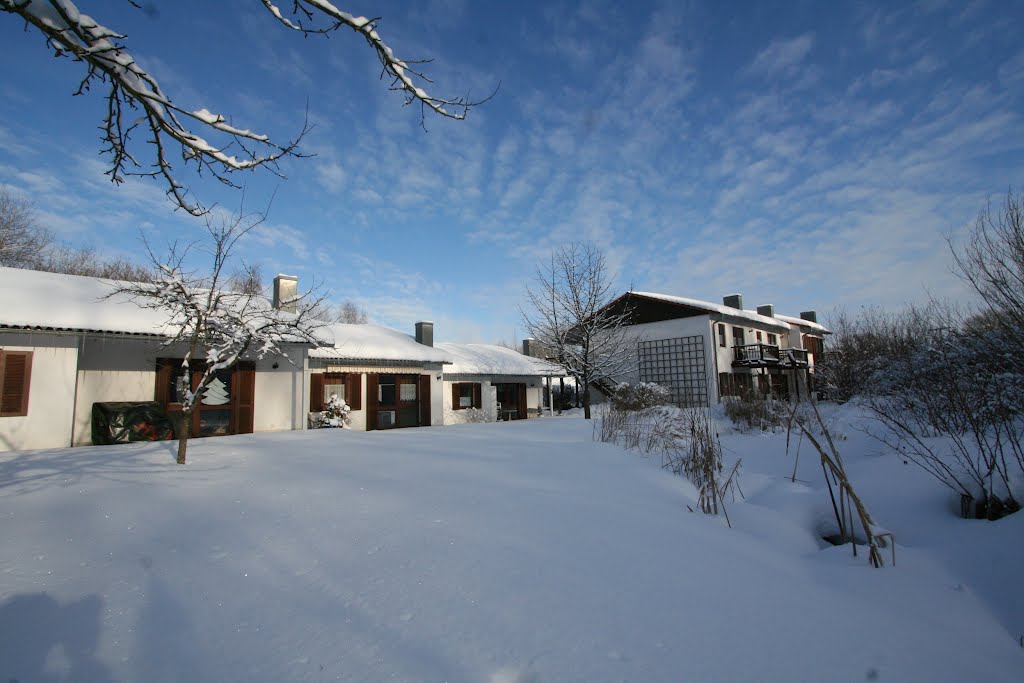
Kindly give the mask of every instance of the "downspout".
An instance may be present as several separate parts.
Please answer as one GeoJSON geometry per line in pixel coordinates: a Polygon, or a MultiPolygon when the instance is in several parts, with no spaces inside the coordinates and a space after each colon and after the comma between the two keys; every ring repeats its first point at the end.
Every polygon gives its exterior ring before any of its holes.
{"type": "Polygon", "coordinates": [[[720,371],[719,369],[717,345],[715,339],[715,332],[714,325],[717,321],[720,325],[723,321],[723,314],[709,314],[709,318],[712,322],[710,333],[711,347],[713,351],[714,368],[715,372],[714,378],[717,398],[716,404],[721,402],[721,388],[719,382],[720,371]]]}
{"type": "Polygon", "coordinates": [[[81,357],[84,353],[84,334],[79,333],[78,336],[79,342],[74,371],[74,384],[72,410],[72,418],[69,442],[69,447],[74,447],[74,442],[75,430],[77,422],[77,402],[79,387],[79,369],[81,357]]]}

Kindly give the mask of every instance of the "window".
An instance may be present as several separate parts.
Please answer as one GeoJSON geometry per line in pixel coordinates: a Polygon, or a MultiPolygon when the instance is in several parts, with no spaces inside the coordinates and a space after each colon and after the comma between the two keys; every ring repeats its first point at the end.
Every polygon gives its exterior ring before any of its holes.
{"type": "Polygon", "coordinates": [[[767,337],[768,344],[778,346],[778,340],[777,335],[769,333],[767,337]]]}
{"type": "Polygon", "coordinates": [[[479,408],[482,406],[481,393],[481,383],[463,382],[462,383],[452,383],[452,409],[457,410],[473,408],[479,408]]]}
{"type": "Polygon", "coordinates": [[[362,377],[360,373],[347,373],[325,372],[312,374],[310,380],[311,391],[310,396],[310,411],[322,411],[330,400],[332,393],[336,395],[347,403],[352,410],[361,410],[362,382],[362,377]]]}
{"type": "Polygon", "coordinates": [[[717,326],[718,332],[718,336],[719,346],[723,348],[727,346],[727,342],[726,327],[724,324],[720,324],[717,326]]]}
{"type": "Polygon", "coordinates": [[[733,346],[745,346],[744,337],[744,332],[743,328],[739,327],[732,327],[733,337],[733,346]]]}
{"type": "Polygon", "coordinates": [[[32,352],[22,351],[0,351],[0,417],[17,416],[26,416],[28,412],[28,406],[31,372],[32,352]]]}
{"type": "Polygon", "coordinates": [[[760,331],[756,331],[756,340],[759,345],[762,341],[762,332],[760,331]]]}

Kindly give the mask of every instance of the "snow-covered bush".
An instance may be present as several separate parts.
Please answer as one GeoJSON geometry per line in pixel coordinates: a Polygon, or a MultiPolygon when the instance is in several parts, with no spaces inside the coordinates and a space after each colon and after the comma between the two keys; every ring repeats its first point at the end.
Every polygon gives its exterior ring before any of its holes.
{"type": "Polygon", "coordinates": [[[614,408],[623,411],[637,411],[672,403],[671,392],[665,387],[655,383],[641,382],[633,386],[627,383],[621,383],[617,385],[611,398],[612,403],[614,408]]]}
{"type": "Polygon", "coordinates": [[[324,409],[319,415],[317,419],[317,427],[322,428],[347,428],[351,421],[350,413],[351,409],[349,405],[335,393],[332,393],[324,409]]]}
{"type": "Polygon", "coordinates": [[[446,408],[445,411],[444,424],[451,424],[474,423],[484,423],[489,421],[487,414],[483,409],[477,408],[468,408],[457,410],[446,408]]]}
{"type": "Polygon", "coordinates": [[[1024,394],[1024,377],[1007,356],[1016,353],[1016,348],[1004,340],[999,327],[979,331],[976,325],[960,330],[945,309],[933,307],[925,311],[911,311],[923,320],[914,327],[927,333],[907,335],[891,345],[900,351],[867,366],[863,401],[879,424],[868,432],[900,453],[905,459],[919,465],[960,496],[963,515],[995,519],[1018,509],[1023,494],[1019,484],[1024,480],[1024,416],[1020,399],[1024,394]]]}

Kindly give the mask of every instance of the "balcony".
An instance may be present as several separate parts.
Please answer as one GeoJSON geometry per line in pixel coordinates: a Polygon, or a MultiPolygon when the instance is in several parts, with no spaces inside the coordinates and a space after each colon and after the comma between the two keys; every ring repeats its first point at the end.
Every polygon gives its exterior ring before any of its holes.
{"type": "Polygon", "coordinates": [[[777,346],[768,344],[750,344],[733,346],[734,354],[733,367],[769,367],[792,368],[808,368],[808,351],[800,349],[781,349],[777,346]]]}

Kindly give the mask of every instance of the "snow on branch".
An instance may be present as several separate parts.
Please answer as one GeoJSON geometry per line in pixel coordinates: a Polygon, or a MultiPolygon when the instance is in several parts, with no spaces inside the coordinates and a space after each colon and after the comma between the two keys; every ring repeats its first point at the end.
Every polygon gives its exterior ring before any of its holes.
{"type": "MultiPolygon", "coordinates": [[[[297,146],[310,129],[308,118],[294,139],[281,142],[261,133],[232,125],[224,115],[203,108],[191,109],[179,106],[161,88],[157,80],[137,63],[125,43],[126,36],[110,29],[80,11],[72,0],[0,0],[0,11],[19,16],[42,33],[55,56],[83,63],[87,70],[74,94],[83,94],[99,83],[106,85],[107,110],[102,124],[103,153],[112,159],[107,175],[118,185],[129,176],[161,178],[172,201],[192,215],[203,216],[209,211],[179,179],[175,164],[179,155],[182,167],[193,166],[198,176],[207,173],[231,188],[239,188],[231,174],[263,167],[280,176],[277,162],[284,157],[304,157],[297,146]],[[145,130],[154,158],[142,160],[131,141],[134,133],[145,130]],[[209,142],[204,135],[215,135],[220,142],[209,142]]],[[[307,27],[302,20],[289,20],[268,0],[260,1],[284,25],[303,34],[328,33],[346,25],[361,34],[375,50],[385,70],[393,79],[392,88],[406,92],[406,103],[417,101],[444,117],[463,119],[468,109],[481,103],[462,98],[446,99],[431,96],[419,83],[430,83],[428,78],[408,65],[419,63],[400,60],[376,32],[373,21],[344,12],[323,0],[294,1],[294,14],[312,22],[315,13],[327,17],[330,23],[323,28],[307,27]]]]}
{"type": "Polygon", "coordinates": [[[497,92],[497,88],[484,99],[475,101],[466,97],[442,98],[429,94],[422,84],[432,84],[431,79],[409,65],[427,63],[431,60],[404,60],[397,57],[391,47],[382,40],[377,31],[376,24],[377,19],[369,19],[342,11],[326,0],[293,0],[293,19],[284,16],[278,7],[269,0],[261,0],[269,12],[286,27],[304,34],[328,34],[346,26],[361,35],[376,52],[382,66],[382,78],[386,76],[391,79],[391,89],[405,93],[405,105],[418,101],[421,105],[421,126],[427,107],[442,116],[459,120],[464,119],[469,109],[489,101],[497,92]],[[312,25],[319,16],[326,16],[328,25],[312,25]]]}
{"type": "Polygon", "coordinates": [[[264,166],[274,169],[277,161],[286,156],[300,156],[296,146],[310,127],[306,124],[295,139],[284,143],[275,142],[265,135],[231,125],[224,116],[201,109],[193,111],[177,106],[161,88],[157,80],[137,63],[124,43],[125,36],[100,24],[90,16],[82,13],[71,0],[0,0],[0,10],[18,15],[42,33],[56,57],[64,57],[86,64],[86,73],[74,94],[83,94],[96,83],[107,84],[107,108],[102,127],[103,153],[110,155],[112,162],[107,174],[114,183],[122,183],[127,176],[162,177],[168,187],[167,194],[180,207],[197,216],[206,214],[209,209],[189,197],[190,192],[176,177],[173,156],[180,155],[183,165],[194,164],[198,173],[209,172],[218,180],[232,187],[239,187],[228,175],[233,172],[264,166]],[[155,159],[145,163],[132,152],[131,137],[140,127],[148,132],[148,141],[153,146],[155,159]],[[212,144],[195,130],[205,130],[228,138],[225,145],[212,144]],[[134,112],[140,108],[143,114],[140,118],[134,112]]]}

